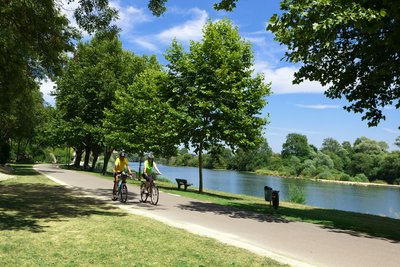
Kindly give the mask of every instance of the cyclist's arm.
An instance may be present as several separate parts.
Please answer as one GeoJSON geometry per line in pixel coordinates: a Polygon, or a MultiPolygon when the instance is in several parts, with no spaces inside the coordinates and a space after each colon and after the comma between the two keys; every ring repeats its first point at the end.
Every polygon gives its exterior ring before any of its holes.
{"type": "Polygon", "coordinates": [[[162,174],[161,173],[158,168],[156,163],[155,162],[153,163],[155,170],[156,170],[158,174],[162,174]]]}

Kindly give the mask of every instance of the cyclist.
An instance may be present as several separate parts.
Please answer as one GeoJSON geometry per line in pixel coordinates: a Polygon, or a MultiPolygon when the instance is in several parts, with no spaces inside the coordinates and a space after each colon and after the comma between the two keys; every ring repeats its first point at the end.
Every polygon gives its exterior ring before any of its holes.
{"type": "Polygon", "coordinates": [[[146,180],[145,186],[144,189],[145,190],[144,193],[147,193],[150,183],[154,180],[154,175],[153,166],[156,172],[156,173],[160,175],[161,173],[158,168],[156,163],[154,160],[154,155],[151,153],[149,153],[148,158],[144,163],[144,169],[143,176],[146,180]]]}
{"type": "Polygon", "coordinates": [[[119,153],[119,157],[116,159],[115,164],[113,169],[114,175],[114,192],[117,192],[118,190],[118,176],[125,170],[125,166],[127,169],[130,176],[132,174],[129,165],[127,157],[126,159],[126,154],[123,150],[119,153]]]}

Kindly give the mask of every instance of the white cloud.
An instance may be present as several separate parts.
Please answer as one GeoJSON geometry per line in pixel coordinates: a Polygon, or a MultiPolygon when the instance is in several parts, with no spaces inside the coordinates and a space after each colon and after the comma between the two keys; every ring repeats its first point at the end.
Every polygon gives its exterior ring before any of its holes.
{"type": "Polygon", "coordinates": [[[119,1],[111,1],[110,6],[118,10],[119,19],[116,21],[115,25],[122,29],[121,35],[122,34],[129,34],[136,25],[144,22],[151,21],[152,18],[146,14],[144,9],[137,8],[132,6],[122,6],[119,1]]]}
{"type": "Polygon", "coordinates": [[[400,132],[398,129],[396,130],[388,128],[383,128],[384,131],[391,133],[399,134],[400,132]]]}
{"type": "Polygon", "coordinates": [[[51,96],[50,94],[54,89],[54,88],[56,85],[53,81],[49,80],[45,81],[41,81],[40,84],[40,90],[43,94],[43,97],[46,102],[53,106],[55,106],[55,100],[54,96],[51,96]]]}
{"type": "Polygon", "coordinates": [[[189,11],[194,14],[195,18],[192,20],[187,21],[180,25],[178,25],[164,31],[157,35],[157,39],[165,43],[170,43],[175,37],[178,41],[185,42],[189,42],[190,40],[197,41],[201,40],[202,34],[202,29],[207,21],[208,17],[208,13],[206,11],[194,8],[189,11]]]}
{"type": "Polygon", "coordinates": [[[326,89],[317,82],[305,81],[299,84],[291,84],[294,78],[294,74],[298,69],[295,67],[284,67],[273,69],[270,68],[267,63],[263,62],[256,62],[255,67],[255,71],[258,73],[264,73],[267,82],[272,82],[271,88],[274,94],[282,94],[305,93],[323,93],[326,89]]]}
{"type": "Polygon", "coordinates": [[[324,105],[322,104],[310,105],[296,104],[297,108],[298,107],[310,109],[336,109],[341,108],[337,105],[324,105]]]}
{"type": "Polygon", "coordinates": [[[136,44],[154,53],[162,54],[161,53],[163,52],[150,40],[149,40],[145,37],[137,37],[133,38],[130,38],[130,40],[131,42],[136,44]]]}

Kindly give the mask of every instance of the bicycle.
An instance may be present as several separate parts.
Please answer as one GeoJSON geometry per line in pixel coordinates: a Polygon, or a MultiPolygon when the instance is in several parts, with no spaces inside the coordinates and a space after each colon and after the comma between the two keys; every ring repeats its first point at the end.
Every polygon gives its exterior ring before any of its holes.
{"type": "Polygon", "coordinates": [[[149,185],[147,193],[145,191],[145,185],[146,181],[141,181],[140,191],[141,199],[142,202],[146,202],[148,197],[150,196],[150,203],[156,206],[159,200],[159,191],[157,186],[154,181],[155,181],[155,175],[157,174],[153,174],[153,178],[149,185]]]}
{"type": "Polygon", "coordinates": [[[128,196],[128,189],[126,184],[126,180],[129,175],[124,172],[120,173],[122,174],[118,174],[118,186],[116,191],[115,188],[115,183],[114,181],[113,192],[113,196],[112,200],[114,201],[118,199],[119,198],[122,203],[126,203],[128,196]]]}

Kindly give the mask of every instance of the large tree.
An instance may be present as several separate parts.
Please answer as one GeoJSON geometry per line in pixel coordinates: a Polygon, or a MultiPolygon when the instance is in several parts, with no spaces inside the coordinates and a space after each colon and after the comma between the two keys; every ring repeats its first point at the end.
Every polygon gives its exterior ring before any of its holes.
{"type": "Polygon", "coordinates": [[[295,133],[291,133],[287,135],[285,143],[283,143],[282,147],[282,151],[281,153],[283,158],[290,158],[291,156],[295,156],[304,160],[308,158],[309,158],[311,152],[310,147],[308,143],[307,137],[304,135],[299,134],[295,133]]]}
{"type": "Polygon", "coordinates": [[[161,67],[154,61],[155,64],[149,65],[135,80],[128,88],[121,88],[116,91],[116,97],[111,108],[106,110],[104,124],[107,133],[106,136],[107,143],[112,144],[116,147],[122,148],[126,151],[139,154],[141,159],[146,152],[152,152],[159,156],[170,156],[176,154],[179,141],[176,130],[177,112],[171,108],[169,104],[159,97],[159,88],[165,84],[166,74],[161,71],[161,67]]]}
{"type": "Polygon", "coordinates": [[[275,40],[287,46],[289,51],[285,55],[286,59],[292,62],[302,64],[299,70],[295,75],[294,83],[300,83],[306,79],[320,82],[323,86],[327,86],[326,96],[333,98],[345,97],[350,103],[344,109],[363,114],[362,118],[368,120],[369,126],[376,126],[381,119],[385,119],[383,112],[384,107],[390,105],[400,108],[400,10],[399,0],[387,0],[383,1],[369,0],[348,1],[344,0],[282,0],[281,5],[282,15],[273,15],[267,28],[275,34],[275,40]]]}
{"type": "MultiPolygon", "coordinates": [[[[60,135],[64,136],[66,140],[60,140],[66,143],[77,151],[78,156],[85,150],[86,152],[85,167],[87,167],[90,152],[93,152],[95,160],[100,150],[103,151],[104,143],[104,133],[102,127],[104,116],[104,110],[111,107],[115,91],[128,85],[132,80],[135,75],[134,68],[135,57],[129,53],[123,51],[121,42],[118,39],[112,32],[104,32],[97,34],[89,43],[79,43],[76,51],[74,55],[69,61],[62,76],[57,80],[56,99],[57,108],[61,111],[60,135]]],[[[75,165],[79,164],[79,156],[75,165]]]]}
{"type": "Polygon", "coordinates": [[[270,89],[264,82],[263,75],[253,75],[253,60],[254,56],[250,44],[241,38],[236,27],[234,28],[229,20],[224,19],[214,23],[210,21],[206,24],[203,30],[203,38],[201,42],[191,42],[189,53],[185,52],[180,44],[175,41],[167,51],[166,58],[169,62],[168,66],[169,85],[163,89],[163,96],[181,115],[181,123],[178,129],[182,142],[193,147],[199,156],[199,192],[203,191],[202,166],[202,159],[203,151],[213,147],[227,145],[234,149],[241,147],[246,149],[253,147],[261,142],[262,127],[267,123],[267,119],[259,117],[261,110],[266,104],[265,96],[269,95],[270,89]]]}

